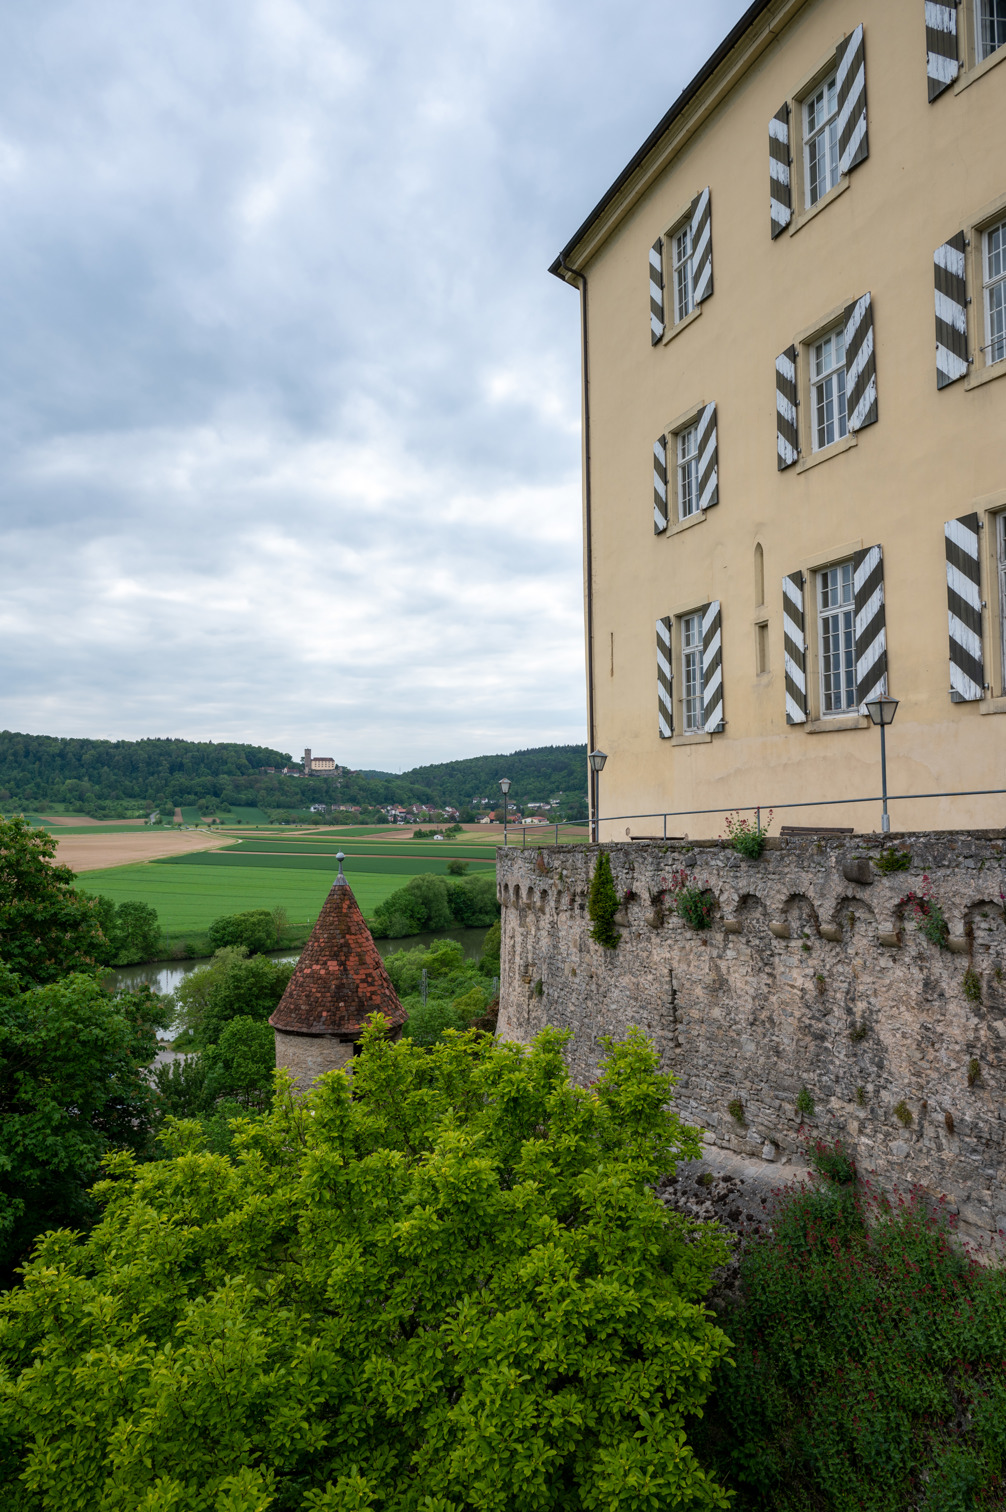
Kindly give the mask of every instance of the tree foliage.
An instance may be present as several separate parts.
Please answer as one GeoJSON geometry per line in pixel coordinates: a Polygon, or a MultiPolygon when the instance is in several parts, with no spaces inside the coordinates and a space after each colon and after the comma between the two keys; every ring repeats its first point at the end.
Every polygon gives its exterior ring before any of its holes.
{"type": "Polygon", "coordinates": [[[79,889],[81,896],[89,900],[100,925],[105,942],[99,957],[101,964],[109,966],[123,966],[156,959],[164,945],[156,908],[138,901],[127,901],[117,904],[111,899],[102,895],[91,895],[79,889]]]}
{"type": "Polygon", "coordinates": [[[180,1047],[198,1049],[217,1043],[226,1024],[238,1017],[248,1017],[260,1021],[268,1019],[280,1000],[296,965],[291,961],[275,961],[263,956],[249,956],[245,946],[226,946],[216,951],[210,963],[186,975],[173,995],[173,1006],[184,1032],[180,1047]]]}
{"type": "Polygon", "coordinates": [[[71,972],[91,969],[103,959],[107,946],[93,904],[74,890],[75,875],[69,867],[55,865],[56,841],[43,830],[32,828],[21,816],[0,821],[0,957],[26,986],[48,984],[71,972]]]}
{"type": "Polygon", "coordinates": [[[163,1004],[147,989],[113,998],[92,978],[78,974],[23,994],[11,991],[0,999],[0,1274],[8,1277],[38,1234],[48,1227],[85,1224],[97,1211],[87,1191],[98,1175],[102,1157],[111,1149],[142,1151],[148,1147],[153,1110],[150,1085],[144,1073],[156,1055],[156,1028],[163,1016],[163,1004]]]}
{"type": "Polygon", "coordinates": [[[371,929],[374,936],[396,938],[452,927],[480,927],[492,924],[500,917],[494,876],[486,872],[460,878],[423,874],[412,878],[406,886],[395,891],[375,909],[371,929]]]}
{"type": "Polygon", "coordinates": [[[678,1123],[652,1047],[638,1032],[610,1048],[600,1080],[590,1092],[569,1085],[561,1034],[546,1031],[529,1050],[480,1035],[454,1036],[426,1052],[404,1040],[392,1046],[372,1027],[352,1071],[330,1073],[306,1101],[284,1094],[267,1117],[235,1132],[235,1160],[206,1152],[191,1125],[177,1126],[169,1159],[143,1166],[119,1155],[99,1193],[106,1215],[88,1238],[51,1234],[2,1310],[0,1436],[7,1458],[3,1512],[178,1509],[182,1512],[351,1512],[513,1512],[514,1508],[648,1512],[729,1505],[690,1451],[685,1422],[704,1402],[712,1369],[729,1347],[701,1301],[726,1248],[714,1233],[661,1207],[649,1185],[680,1158],[699,1154],[698,1133],[678,1123]]]}
{"type": "Polygon", "coordinates": [[[258,909],[216,919],[210,926],[208,932],[209,941],[214,950],[227,946],[244,946],[250,954],[268,952],[278,947],[278,935],[276,923],[272,911],[264,909],[258,909]]]}

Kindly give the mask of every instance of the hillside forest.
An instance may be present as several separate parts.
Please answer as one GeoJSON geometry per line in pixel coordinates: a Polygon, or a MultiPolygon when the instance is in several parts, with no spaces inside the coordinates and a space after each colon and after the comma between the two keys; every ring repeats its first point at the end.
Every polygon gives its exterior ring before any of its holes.
{"type": "Polygon", "coordinates": [[[48,806],[97,818],[138,817],[149,812],[197,806],[203,815],[226,815],[231,809],[254,808],[274,815],[304,810],[315,804],[359,808],[351,822],[383,821],[387,805],[453,807],[468,821],[499,800],[498,778],[511,778],[510,807],[516,814],[524,803],[560,800],[554,817],[574,819],[586,816],[586,745],[551,746],[419,767],[399,774],[337,768],[333,773],[314,773],[307,779],[288,753],[251,744],[199,742],[168,738],[121,741],[66,738],[1,731],[0,736],[0,803],[8,813],[18,806],[35,813],[48,806]]]}

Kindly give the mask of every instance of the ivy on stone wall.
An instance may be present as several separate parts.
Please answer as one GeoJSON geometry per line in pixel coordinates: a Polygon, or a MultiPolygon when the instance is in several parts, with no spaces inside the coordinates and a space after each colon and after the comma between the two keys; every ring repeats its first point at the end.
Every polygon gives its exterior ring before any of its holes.
{"type": "Polygon", "coordinates": [[[614,928],[614,917],[620,905],[611,870],[610,860],[606,852],[602,850],[598,854],[588,900],[588,913],[593,923],[591,937],[603,946],[613,949],[619,944],[622,935],[614,928]]]}

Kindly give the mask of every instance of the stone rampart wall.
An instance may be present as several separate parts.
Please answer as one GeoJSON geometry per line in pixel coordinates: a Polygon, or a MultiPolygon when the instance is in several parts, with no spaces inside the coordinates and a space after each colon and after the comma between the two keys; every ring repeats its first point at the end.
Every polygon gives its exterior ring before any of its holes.
{"type": "Polygon", "coordinates": [[[570,1070],[583,1083],[595,1075],[602,1037],[638,1024],[656,1041],[666,1067],[678,1075],[677,1107],[718,1146],[774,1160],[795,1153],[812,1137],[842,1138],[883,1183],[918,1184],[947,1197],[969,1229],[1006,1228],[1005,1095],[1006,1085],[1006,845],[998,832],[892,836],[894,846],[911,852],[911,869],[883,876],[874,865],[880,838],[776,838],[758,861],[745,860],[720,843],[654,842],[605,845],[622,905],[620,945],[611,951],[591,940],[587,901],[597,847],[499,851],[498,880],[503,907],[500,1036],[527,1042],[544,1024],[571,1028],[570,1070]],[[683,869],[715,896],[713,927],[694,932],[670,909],[667,894],[674,873],[683,869]],[[947,946],[932,944],[918,929],[906,895],[929,888],[950,925],[947,946]],[[814,1116],[802,1118],[795,1105],[803,1088],[814,1101],[814,1116]],[[743,1123],[728,1109],[739,1098],[743,1123]]]}

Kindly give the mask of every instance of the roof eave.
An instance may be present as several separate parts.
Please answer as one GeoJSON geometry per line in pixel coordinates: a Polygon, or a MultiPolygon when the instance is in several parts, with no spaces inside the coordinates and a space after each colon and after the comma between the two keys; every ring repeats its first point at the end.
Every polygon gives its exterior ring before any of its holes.
{"type": "Polygon", "coordinates": [[[570,282],[568,260],[604,213],[693,99],[697,96],[763,13],[778,4],[778,0],[755,0],[679,96],[547,270],[562,280],[570,282]]]}

